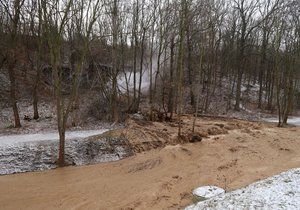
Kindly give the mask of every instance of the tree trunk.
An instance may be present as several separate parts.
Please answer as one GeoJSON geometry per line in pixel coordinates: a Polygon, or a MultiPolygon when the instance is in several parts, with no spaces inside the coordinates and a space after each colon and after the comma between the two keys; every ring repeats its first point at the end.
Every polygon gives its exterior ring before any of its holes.
{"type": "Polygon", "coordinates": [[[32,118],[37,119],[39,118],[38,105],[38,89],[40,77],[40,68],[38,65],[37,69],[37,73],[35,82],[33,90],[33,101],[34,117],[32,118]]]}
{"type": "Polygon", "coordinates": [[[190,96],[190,102],[191,106],[195,107],[195,97],[193,87],[194,71],[192,65],[192,47],[190,33],[189,27],[187,27],[187,43],[188,53],[187,63],[189,84],[190,96]]]}
{"type": "Polygon", "coordinates": [[[178,59],[177,69],[178,79],[178,94],[179,100],[178,107],[179,105],[178,114],[178,137],[182,136],[181,135],[182,125],[181,115],[182,115],[183,92],[183,83],[184,59],[184,54],[185,52],[184,47],[185,33],[186,19],[185,21],[187,9],[187,4],[186,0],[181,0],[181,9],[180,26],[179,30],[180,30],[179,38],[178,59]]]}
{"type": "Polygon", "coordinates": [[[170,85],[169,90],[168,107],[168,112],[171,113],[171,117],[174,111],[174,78],[174,49],[175,45],[174,41],[174,37],[171,38],[170,49],[170,68],[169,70],[170,72],[169,87],[170,85]]]}
{"type": "Polygon", "coordinates": [[[59,150],[58,165],[60,167],[64,167],[65,165],[65,129],[62,128],[59,132],[59,150]]]}
{"type": "Polygon", "coordinates": [[[144,44],[146,32],[146,29],[145,28],[141,29],[143,30],[141,44],[141,49],[140,66],[140,75],[139,79],[138,96],[136,106],[136,110],[138,111],[139,109],[141,94],[142,76],[143,74],[143,68],[144,52],[144,44]]]}
{"type": "MultiPolygon", "coordinates": [[[[15,123],[15,128],[20,128],[21,126],[19,114],[17,103],[16,96],[16,83],[15,79],[14,64],[10,63],[9,62],[8,74],[9,72],[10,86],[10,99],[13,110],[15,123]]],[[[12,62],[14,62],[13,60],[12,62]]]]}
{"type": "Polygon", "coordinates": [[[118,14],[117,5],[117,0],[114,0],[113,17],[112,23],[113,39],[112,59],[113,72],[112,87],[112,93],[111,104],[113,121],[116,123],[119,121],[118,111],[117,102],[117,59],[117,51],[118,31],[117,18],[118,14]]]}

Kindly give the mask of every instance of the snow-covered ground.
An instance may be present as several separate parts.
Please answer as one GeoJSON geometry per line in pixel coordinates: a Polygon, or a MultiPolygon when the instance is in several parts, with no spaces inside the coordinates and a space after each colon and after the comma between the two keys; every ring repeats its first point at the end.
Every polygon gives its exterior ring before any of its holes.
{"type": "MultiPolygon", "coordinates": [[[[289,118],[288,120],[288,124],[299,126],[300,126],[300,117],[295,117],[293,118],[289,118]]],[[[270,122],[274,122],[278,123],[278,118],[267,118],[263,120],[266,120],[264,121],[270,122]]]]}
{"type": "MultiPolygon", "coordinates": [[[[47,133],[25,134],[15,135],[6,135],[0,136],[0,146],[3,145],[8,145],[18,143],[22,143],[36,141],[54,141],[59,139],[59,137],[58,132],[49,132],[47,133]]],[[[97,130],[92,130],[78,131],[74,131],[66,132],[66,139],[72,139],[85,138],[90,136],[99,135],[109,130],[107,129],[101,129],[97,130]]]]}
{"type": "Polygon", "coordinates": [[[300,126],[300,118],[290,118],[292,119],[288,119],[288,122],[289,124],[298,125],[300,126]]]}
{"type": "Polygon", "coordinates": [[[220,209],[221,210],[225,209],[228,210],[232,209],[237,210],[242,210],[246,209],[253,210],[257,209],[270,210],[277,210],[284,209],[293,210],[300,209],[300,168],[294,169],[269,178],[252,184],[247,187],[228,193],[220,195],[205,201],[200,202],[194,205],[187,207],[186,210],[220,209]]]}
{"type": "MultiPolygon", "coordinates": [[[[0,175],[32,171],[51,169],[56,167],[56,161],[58,157],[58,133],[38,133],[34,134],[12,135],[0,136],[0,175]]],[[[132,152],[126,143],[126,139],[122,138],[107,137],[99,135],[109,130],[107,129],[102,129],[98,130],[74,131],[66,133],[65,151],[67,163],[75,165],[83,165],[120,160],[125,157],[132,155],[132,152]],[[86,137],[96,136],[91,138],[86,137]]]]}

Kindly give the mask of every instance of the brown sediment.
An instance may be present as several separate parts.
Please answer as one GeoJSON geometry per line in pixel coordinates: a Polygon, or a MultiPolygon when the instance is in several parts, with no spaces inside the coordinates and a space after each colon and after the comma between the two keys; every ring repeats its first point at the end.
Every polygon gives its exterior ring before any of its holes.
{"type": "MultiPolygon", "coordinates": [[[[274,125],[234,120],[206,119],[198,119],[195,132],[201,133],[207,132],[208,137],[197,143],[180,142],[176,140],[177,128],[166,123],[152,123],[140,125],[130,122],[126,128],[111,133],[106,135],[125,135],[135,151],[135,155],[120,161],[87,166],[61,168],[42,172],[37,172],[3,176],[0,177],[0,209],[180,209],[192,203],[194,199],[191,193],[194,188],[204,185],[215,185],[223,188],[228,191],[242,187],[256,181],[292,168],[300,167],[300,143],[299,139],[300,128],[278,128],[274,125]]],[[[186,135],[190,134],[190,118],[185,116],[183,131],[186,135]]]]}

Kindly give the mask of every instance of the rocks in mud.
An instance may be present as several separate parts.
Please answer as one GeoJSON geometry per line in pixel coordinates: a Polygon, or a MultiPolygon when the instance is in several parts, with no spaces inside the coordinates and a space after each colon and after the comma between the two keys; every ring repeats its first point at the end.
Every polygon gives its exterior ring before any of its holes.
{"type": "Polygon", "coordinates": [[[224,124],[220,123],[216,123],[215,125],[221,128],[224,128],[226,126],[224,124]]]}
{"type": "Polygon", "coordinates": [[[194,143],[194,142],[198,142],[202,141],[202,137],[198,134],[192,134],[192,135],[189,142],[194,143]]]}
{"type": "Polygon", "coordinates": [[[166,144],[164,142],[157,140],[159,141],[145,141],[138,143],[135,144],[132,149],[135,151],[133,152],[140,152],[147,151],[152,149],[161,148],[165,146],[166,144]]]}
{"type": "Polygon", "coordinates": [[[213,126],[208,129],[208,134],[210,135],[214,135],[227,134],[228,132],[228,130],[218,126],[218,127],[213,126]]]}
{"type": "Polygon", "coordinates": [[[202,141],[202,137],[201,134],[197,133],[183,133],[180,137],[180,141],[183,143],[188,143],[186,142],[193,143],[202,141]]]}

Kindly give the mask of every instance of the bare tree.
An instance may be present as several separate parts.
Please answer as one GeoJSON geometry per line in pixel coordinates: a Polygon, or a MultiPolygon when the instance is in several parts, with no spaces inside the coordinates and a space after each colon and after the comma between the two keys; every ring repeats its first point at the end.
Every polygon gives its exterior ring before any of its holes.
{"type": "MultiPolygon", "coordinates": [[[[58,166],[65,166],[65,135],[67,122],[78,90],[79,76],[83,66],[88,47],[93,26],[97,18],[100,5],[100,0],[94,1],[89,1],[86,8],[81,8],[80,12],[84,13],[79,20],[80,24],[78,25],[83,32],[83,45],[79,52],[79,56],[71,85],[70,96],[66,104],[62,93],[63,91],[62,64],[63,55],[61,53],[64,40],[63,38],[66,25],[70,17],[70,13],[73,3],[71,0],[62,5],[60,1],[51,2],[47,2],[47,0],[41,0],[41,3],[43,11],[43,19],[45,23],[45,27],[47,39],[50,50],[51,63],[53,71],[54,83],[54,89],[56,101],[57,121],[60,140],[59,147],[59,151],[58,166]],[[60,7],[63,7],[62,11],[60,7]]],[[[81,7],[85,5],[84,1],[80,2],[81,7]]]]}
{"type": "Polygon", "coordinates": [[[2,6],[4,7],[10,19],[9,40],[9,46],[7,52],[6,60],[9,78],[10,80],[10,100],[13,110],[15,123],[15,127],[17,128],[21,127],[19,112],[17,104],[17,86],[15,69],[18,61],[17,59],[18,57],[18,29],[20,22],[21,9],[23,5],[25,0],[14,0],[12,4],[14,5],[9,5],[10,1],[1,1],[2,6]],[[13,8],[11,12],[10,8],[13,8]]]}

